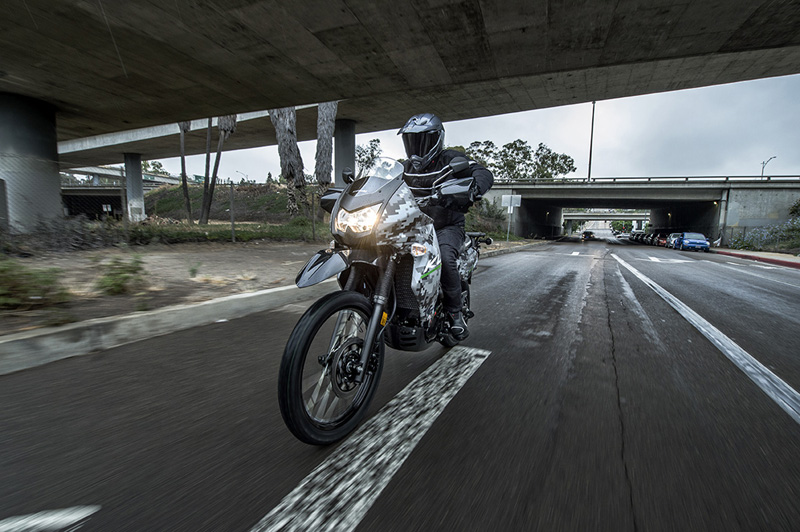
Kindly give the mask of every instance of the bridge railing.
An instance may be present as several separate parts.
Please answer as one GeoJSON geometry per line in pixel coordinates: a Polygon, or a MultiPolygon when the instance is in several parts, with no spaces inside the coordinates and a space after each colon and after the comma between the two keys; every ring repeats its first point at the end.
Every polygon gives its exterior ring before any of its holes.
{"type": "Polygon", "coordinates": [[[557,185],[570,184],[583,185],[610,183],[635,184],[642,183],[698,183],[755,182],[759,183],[770,182],[800,182],[800,175],[779,175],[777,176],[681,176],[633,177],[599,177],[590,179],[573,177],[546,179],[495,179],[495,185],[557,185]]]}

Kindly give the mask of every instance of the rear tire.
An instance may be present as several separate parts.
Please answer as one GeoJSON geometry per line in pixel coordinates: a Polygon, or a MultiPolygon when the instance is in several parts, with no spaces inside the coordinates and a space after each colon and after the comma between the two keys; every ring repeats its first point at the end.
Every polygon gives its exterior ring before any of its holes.
{"type": "Polygon", "coordinates": [[[278,386],[278,397],[281,414],[288,428],[300,441],[315,445],[327,445],[342,439],[355,429],[363,418],[374,396],[383,369],[384,345],[382,337],[378,338],[361,385],[354,382],[366,330],[372,311],[372,306],[364,295],[350,291],[339,291],[328,295],[316,302],[300,319],[289,337],[281,363],[278,386]]]}

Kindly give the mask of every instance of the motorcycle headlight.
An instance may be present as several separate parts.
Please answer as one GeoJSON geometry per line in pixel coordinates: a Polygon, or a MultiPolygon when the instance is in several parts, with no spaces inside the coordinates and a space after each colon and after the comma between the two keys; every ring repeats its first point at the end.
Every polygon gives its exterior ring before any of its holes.
{"type": "Polygon", "coordinates": [[[371,231],[378,220],[378,215],[381,204],[378,204],[363,208],[353,212],[349,212],[341,208],[337,214],[335,225],[336,229],[341,232],[345,232],[349,228],[356,233],[365,233],[371,231]]]}

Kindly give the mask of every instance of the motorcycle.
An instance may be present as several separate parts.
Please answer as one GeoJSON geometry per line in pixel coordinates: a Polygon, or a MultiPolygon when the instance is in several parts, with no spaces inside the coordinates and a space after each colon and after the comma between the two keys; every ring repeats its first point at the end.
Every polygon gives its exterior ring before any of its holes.
{"type": "MultiPolygon", "coordinates": [[[[362,178],[356,179],[348,168],[343,173],[345,189],[330,189],[320,199],[321,207],[331,214],[332,246],[315,254],[297,275],[296,284],[301,288],[319,283],[336,275],[340,290],[329,294],[314,303],[301,317],[291,333],[281,361],[278,390],[280,411],[287,426],[297,438],[308,444],[325,445],[338,441],[353,431],[363,418],[374,396],[383,369],[385,346],[404,351],[422,351],[436,341],[450,348],[458,343],[449,331],[450,325],[442,306],[440,251],[432,220],[419,209],[428,204],[438,204],[466,211],[475,199],[472,177],[456,178],[470,166],[467,160],[458,158],[445,167],[429,189],[412,188],[403,181],[403,165],[391,159],[379,158],[362,178]]],[[[493,242],[484,233],[468,232],[457,262],[462,286],[462,310],[465,321],[475,316],[470,309],[470,283],[478,260],[480,244],[493,242]]]]}

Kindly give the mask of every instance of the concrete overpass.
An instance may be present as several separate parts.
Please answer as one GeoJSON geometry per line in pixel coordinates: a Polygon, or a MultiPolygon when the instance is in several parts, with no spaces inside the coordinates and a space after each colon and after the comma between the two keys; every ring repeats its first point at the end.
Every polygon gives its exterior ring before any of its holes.
{"type": "MultiPolygon", "coordinates": [[[[680,0],[594,2],[502,0],[294,0],[219,0],[215,2],[130,0],[123,2],[71,0],[28,0],[9,4],[0,23],[0,179],[5,180],[11,226],[29,228],[39,216],[59,211],[57,177],[60,160],[56,143],[207,117],[340,99],[337,143],[350,143],[354,133],[398,127],[411,113],[430,109],[446,121],[796,73],[800,72],[800,9],[796,3],[765,0],[730,0],[724,3],[680,0]]],[[[87,165],[121,161],[123,152],[132,171],[139,160],[176,155],[177,136],[156,141],[140,140],[97,147],[84,159],[77,150],[64,155],[64,165],[87,165]]],[[[274,134],[263,117],[229,139],[228,150],[274,143],[274,134]]],[[[297,131],[301,139],[312,138],[314,110],[302,111],[297,131]]],[[[201,136],[189,140],[189,153],[198,153],[205,146],[201,136]]]]}
{"type": "Polygon", "coordinates": [[[519,181],[496,183],[486,196],[487,200],[499,202],[503,194],[517,194],[522,196],[521,206],[514,215],[513,232],[521,237],[561,235],[564,220],[571,219],[572,215],[564,215],[563,208],[594,208],[649,209],[651,229],[658,232],[698,231],[715,238],[728,236],[730,228],[753,228],[782,223],[788,219],[789,208],[800,198],[800,176],[781,176],[768,178],[743,176],[739,177],[689,177],[603,178],[590,181],[579,179],[519,181]]]}

